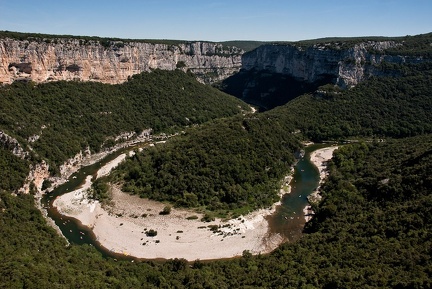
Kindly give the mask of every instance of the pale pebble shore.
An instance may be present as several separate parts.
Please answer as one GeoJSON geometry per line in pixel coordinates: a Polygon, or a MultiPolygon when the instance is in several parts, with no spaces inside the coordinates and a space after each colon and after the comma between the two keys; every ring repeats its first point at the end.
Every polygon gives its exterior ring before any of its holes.
{"type": "MultiPolygon", "coordinates": [[[[327,163],[332,157],[334,152],[339,146],[332,146],[313,151],[310,155],[310,159],[312,163],[316,166],[319,172],[320,178],[319,185],[317,189],[308,197],[309,202],[318,202],[321,200],[321,196],[319,194],[319,188],[328,174],[327,169],[327,163]]],[[[314,213],[312,210],[310,204],[303,209],[303,211],[306,221],[306,222],[310,221],[314,213]]]]}
{"type": "MultiPolygon", "coordinates": [[[[286,240],[279,234],[270,234],[268,222],[265,217],[275,212],[280,202],[276,203],[269,209],[261,209],[239,218],[226,221],[218,219],[211,222],[201,222],[202,215],[188,210],[172,208],[171,213],[167,215],[158,214],[164,209],[165,204],[144,199],[121,192],[118,187],[112,186],[112,200],[109,206],[102,207],[98,201],[88,200],[87,191],[91,184],[89,177],[83,187],[75,191],[62,195],[55,200],[54,205],[62,214],[78,219],[82,224],[91,228],[102,246],[111,251],[140,258],[151,259],[160,259],[183,258],[190,261],[229,258],[241,256],[246,249],[253,254],[264,254],[272,251],[286,240]],[[145,234],[150,230],[156,231],[157,235],[152,237],[145,234]],[[212,231],[209,226],[217,227],[216,232],[212,231]],[[189,219],[195,215],[197,219],[189,219]]],[[[105,175],[123,160],[125,156],[120,156],[101,168],[99,176],[105,175]]],[[[282,188],[280,194],[289,193],[290,175],[284,179],[285,192],[282,188]]]]}

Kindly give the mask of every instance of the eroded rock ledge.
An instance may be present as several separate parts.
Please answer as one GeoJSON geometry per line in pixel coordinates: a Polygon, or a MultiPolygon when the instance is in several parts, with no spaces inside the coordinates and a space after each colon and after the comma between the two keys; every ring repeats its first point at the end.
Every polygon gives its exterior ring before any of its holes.
{"type": "Polygon", "coordinates": [[[198,79],[205,83],[212,83],[223,79],[237,72],[241,66],[241,56],[244,51],[235,47],[227,47],[220,43],[204,42],[188,42],[173,44],[165,44],[138,42],[111,41],[104,43],[94,40],[90,40],[66,38],[30,38],[26,40],[20,40],[9,38],[2,38],[0,42],[0,83],[7,84],[17,80],[30,80],[36,82],[56,81],[61,80],[96,81],[104,83],[115,84],[124,82],[132,75],[155,69],[172,70],[177,69],[190,70],[197,75],[198,79]]]}
{"type": "Polygon", "coordinates": [[[242,57],[242,69],[246,71],[254,70],[289,75],[301,81],[312,83],[324,79],[332,79],[332,82],[343,88],[354,86],[372,76],[394,76],[395,71],[389,70],[384,70],[379,66],[383,63],[395,64],[418,63],[425,61],[422,57],[418,57],[398,55],[387,55],[385,51],[403,44],[393,41],[368,41],[359,43],[347,48],[337,44],[318,44],[307,47],[303,47],[295,44],[270,44],[261,46],[250,52],[245,53],[242,57]]]}

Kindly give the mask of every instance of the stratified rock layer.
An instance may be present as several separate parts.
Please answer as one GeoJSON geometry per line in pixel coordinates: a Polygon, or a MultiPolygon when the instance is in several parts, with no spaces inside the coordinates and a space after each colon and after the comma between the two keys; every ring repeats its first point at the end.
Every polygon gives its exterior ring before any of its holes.
{"type": "Polygon", "coordinates": [[[267,45],[260,46],[256,50],[246,53],[242,57],[242,69],[264,71],[289,75],[299,80],[312,83],[325,78],[332,78],[336,84],[342,87],[351,87],[371,76],[381,76],[385,74],[391,74],[393,71],[384,71],[378,67],[383,62],[398,64],[423,62],[422,58],[411,57],[396,55],[386,55],[385,50],[402,44],[391,41],[375,42],[377,41],[370,41],[357,44],[347,48],[332,44],[323,44],[315,45],[305,48],[298,45],[283,44],[267,45]]]}
{"type": "Polygon", "coordinates": [[[202,82],[211,83],[221,80],[235,73],[240,69],[242,50],[234,47],[226,47],[219,43],[199,42],[192,42],[172,44],[160,44],[154,43],[113,41],[103,45],[98,41],[69,38],[56,38],[52,39],[32,38],[25,40],[20,40],[8,38],[0,39],[0,83],[11,83],[16,80],[30,80],[36,82],[56,81],[61,80],[94,81],[112,84],[122,83],[132,75],[155,69],[172,70],[176,69],[191,70],[202,82]]]}

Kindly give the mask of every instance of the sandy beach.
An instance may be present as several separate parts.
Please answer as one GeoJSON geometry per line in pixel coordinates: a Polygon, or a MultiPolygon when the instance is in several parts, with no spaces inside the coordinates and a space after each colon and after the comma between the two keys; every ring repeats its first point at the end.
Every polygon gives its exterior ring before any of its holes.
{"type": "MultiPolygon", "coordinates": [[[[310,195],[309,195],[308,199],[310,203],[319,202],[321,199],[321,195],[319,195],[319,187],[323,182],[327,175],[327,161],[331,159],[334,151],[339,147],[337,146],[331,146],[333,147],[328,147],[320,149],[313,151],[310,155],[310,159],[313,164],[317,167],[320,175],[320,179],[318,188],[310,195]]],[[[305,217],[306,221],[308,221],[312,218],[313,212],[311,206],[307,205],[303,210],[305,217]]]]}
{"type": "MultiPolygon", "coordinates": [[[[270,209],[262,209],[236,219],[225,221],[218,219],[212,222],[201,222],[202,215],[189,210],[172,208],[170,214],[166,215],[160,214],[166,204],[125,194],[116,186],[112,187],[112,201],[109,206],[102,207],[100,202],[87,199],[87,190],[91,184],[89,177],[83,187],[77,190],[63,195],[55,200],[54,205],[63,214],[78,219],[85,225],[92,228],[102,246],[114,252],[141,258],[152,259],[161,258],[165,259],[176,258],[183,258],[190,261],[229,258],[242,255],[243,251],[247,250],[254,254],[262,254],[270,252],[278,247],[285,239],[279,234],[269,234],[269,225],[265,217],[273,213],[280,203],[276,203],[270,209]],[[149,235],[150,230],[158,232],[154,237],[149,235]]],[[[123,154],[100,169],[98,176],[105,175],[120,162],[124,159],[123,154]]],[[[284,189],[290,180],[288,176],[284,181],[284,189]]],[[[281,194],[290,192],[281,190],[281,194]]]]}
{"type": "MultiPolygon", "coordinates": [[[[190,261],[240,257],[245,249],[254,254],[264,254],[272,251],[285,241],[281,234],[269,234],[269,226],[266,216],[271,215],[281,203],[275,203],[271,208],[259,210],[238,218],[226,221],[218,219],[211,222],[201,222],[203,215],[190,210],[172,208],[169,215],[159,214],[167,204],[144,199],[121,192],[120,188],[116,186],[111,186],[112,200],[109,205],[102,206],[99,202],[88,198],[88,190],[91,186],[91,178],[89,175],[80,189],[64,194],[55,200],[54,205],[63,214],[78,219],[82,224],[91,228],[102,246],[114,252],[146,259],[160,259],[183,258],[190,261]],[[152,237],[150,231],[157,233],[152,237]]],[[[326,163],[331,157],[337,146],[333,146],[317,150],[311,153],[310,158],[320,172],[320,185],[326,177],[326,163]]],[[[126,158],[126,154],[122,154],[102,167],[97,173],[97,177],[105,176],[122,161],[126,158]]],[[[280,196],[290,192],[291,175],[287,175],[282,182],[280,196]]],[[[310,206],[306,206],[303,211],[307,222],[312,218],[313,212],[310,206]]],[[[310,197],[310,202],[319,201],[320,197],[317,190],[310,197]]]]}
{"type": "Polygon", "coordinates": [[[337,146],[331,146],[333,147],[329,147],[320,149],[313,151],[310,155],[311,162],[317,167],[320,173],[320,183],[322,183],[325,178],[327,174],[326,168],[327,170],[326,162],[332,158],[333,152],[339,147],[337,146]]]}

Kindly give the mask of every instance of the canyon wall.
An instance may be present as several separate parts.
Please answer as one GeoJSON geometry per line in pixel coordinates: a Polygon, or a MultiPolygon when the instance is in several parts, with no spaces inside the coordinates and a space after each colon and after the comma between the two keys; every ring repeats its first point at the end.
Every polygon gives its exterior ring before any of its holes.
{"type": "Polygon", "coordinates": [[[264,45],[251,52],[245,53],[242,57],[242,69],[247,71],[254,70],[289,75],[301,81],[312,83],[325,78],[332,78],[334,83],[342,87],[349,87],[354,86],[365,79],[371,76],[379,76],[393,73],[390,71],[385,71],[379,66],[384,62],[393,64],[416,63],[423,61],[421,57],[420,58],[395,55],[387,55],[384,50],[396,47],[403,44],[392,41],[369,41],[357,44],[345,49],[343,44],[338,45],[333,43],[324,44],[318,44],[307,47],[293,44],[282,44],[264,45]]]}
{"type": "Polygon", "coordinates": [[[173,44],[164,44],[140,42],[106,41],[102,43],[100,41],[71,38],[31,38],[23,40],[4,38],[0,40],[0,83],[7,84],[17,80],[30,80],[36,82],[56,81],[61,80],[94,81],[112,84],[122,83],[132,75],[155,69],[172,70],[177,69],[190,70],[195,73],[200,81],[206,83],[212,83],[222,80],[235,73],[241,68],[241,56],[244,50],[234,47],[226,47],[219,43],[203,42],[177,42],[173,44]]]}
{"type": "Polygon", "coordinates": [[[334,83],[342,87],[353,86],[370,76],[386,74],[379,66],[383,62],[399,64],[420,62],[422,59],[397,55],[386,55],[384,51],[403,44],[393,41],[369,41],[355,44],[348,47],[344,44],[324,43],[307,46],[296,44],[268,44],[246,53],[239,48],[225,46],[221,43],[203,42],[174,42],[170,44],[136,41],[103,41],[73,38],[30,38],[23,40],[12,38],[1,38],[0,43],[0,83],[6,84],[18,80],[28,80],[40,82],[63,80],[94,81],[113,84],[122,83],[135,74],[154,69],[172,70],[179,69],[192,71],[201,82],[211,84],[225,79],[235,74],[240,70],[254,70],[289,75],[299,80],[312,83],[324,79],[334,79],[334,83]]]}

